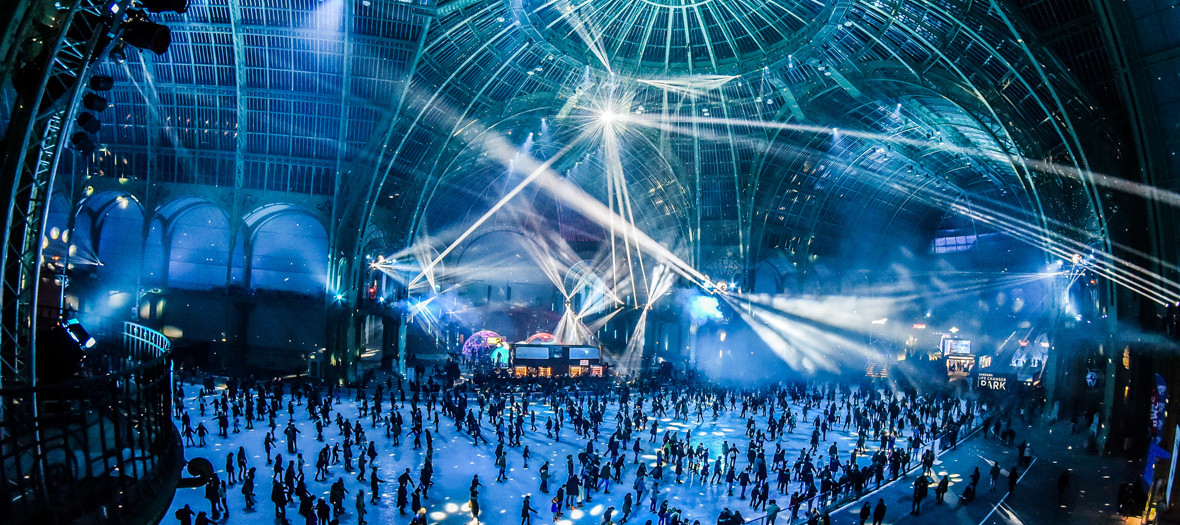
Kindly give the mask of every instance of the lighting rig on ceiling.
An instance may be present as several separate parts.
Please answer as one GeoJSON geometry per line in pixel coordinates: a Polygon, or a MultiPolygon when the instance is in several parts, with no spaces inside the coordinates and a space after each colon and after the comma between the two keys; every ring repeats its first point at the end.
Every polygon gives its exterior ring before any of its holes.
{"type": "MultiPolygon", "coordinates": [[[[120,64],[125,60],[128,45],[160,55],[166,52],[171,42],[170,30],[167,26],[151,20],[147,13],[158,13],[171,12],[179,14],[187,12],[188,0],[151,0],[132,2],[122,1],[111,3],[106,16],[110,17],[109,25],[95,24],[96,27],[110,27],[113,31],[100,37],[108,42],[101,49],[111,48],[107,55],[120,64]]],[[[97,93],[111,90],[115,79],[107,75],[95,75],[89,82],[90,91],[81,98],[82,107],[74,121],[75,131],[70,136],[69,140],[74,149],[88,155],[95,151],[98,134],[101,130],[101,121],[98,116],[110,105],[107,98],[97,93]]],[[[102,56],[96,53],[95,58],[102,56]]]]}

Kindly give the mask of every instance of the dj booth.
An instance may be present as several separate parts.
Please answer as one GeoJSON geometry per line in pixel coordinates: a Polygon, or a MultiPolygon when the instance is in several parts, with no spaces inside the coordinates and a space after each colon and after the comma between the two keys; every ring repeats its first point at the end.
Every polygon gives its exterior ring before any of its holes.
{"type": "Polygon", "coordinates": [[[603,376],[604,370],[601,348],[596,346],[580,345],[531,344],[521,343],[511,346],[511,369],[517,377],[532,375],[547,377],[566,375],[573,377],[584,375],[603,376]]]}

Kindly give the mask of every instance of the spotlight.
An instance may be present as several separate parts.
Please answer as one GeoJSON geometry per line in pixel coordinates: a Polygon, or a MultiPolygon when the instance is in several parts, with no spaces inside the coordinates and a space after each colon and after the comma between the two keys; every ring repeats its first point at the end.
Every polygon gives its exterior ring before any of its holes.
{"type": "Polygon", "coordinates": [[[170,31],[168,27],[145,19],[137,19],[130,20],[126,25],[122,37],[125,42],[138,48],[149,50],[158,55],[162,55],[168,48],[170,44],[170,31]]]}
{"type": "Polygon", "coordinates": [[[80,131],[73,134],[70,138],[70,143],[78,150],[85,154],[89,154],[93,153],[96,147],[88,134],[80,131]]]}
{"type": "Polygon", "coordinates": [[[96,341],[82,326],[76,318],[65,322],[64,326],[71,339],[84,349],[95,347],[96,341]]]}
{"type": "Polygon", "coordinates": [[[95,75],[89,81],[90,89],[97,91],[105,91],[110,90],[113,86],[114,81],[113,77],[106,75],[95,75]]]}
{"type": "Polygon", "coordinates": [[[102,112],[107,108],[108,102],[106,98],[93,93],[89,93],[83,96],[82,103],[84,108],[96,112],[102,112]]]}
{"type": "Polygon", "coordinates": [[[610,109],[606,109],[601,111],[599,115],[599,120],[604,124],[608,124],[612,123],[617,119],[617,115],[610,109]]]}
{"type": "Polygon", "coordinates": [[[156,13],[165,12],[186,13],[188,6],[188,0],[146,0],[140,3],[144,9],[156,13]]]}
{"type": "Polygon", "coordinates": [[[127,42],[119,41],[111,49],[108,55],[115,64],[122,64],[127,60],[126,52],[127,42]]]}
{"type": "Polygon", "coordinates": [[[94,134],[99,132],[101,128],[101,122],[92,113],[86,112],[81,112],[76,119],[77,125],[86,131],[86,132],[94,134]]]}

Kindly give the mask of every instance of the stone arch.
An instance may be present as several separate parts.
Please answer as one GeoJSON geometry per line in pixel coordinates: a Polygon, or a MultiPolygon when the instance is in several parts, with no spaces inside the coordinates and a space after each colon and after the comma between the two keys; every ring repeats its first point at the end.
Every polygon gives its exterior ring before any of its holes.
{"type": "Polygon", "coordinates": [[[147,262],[145,276],[151,283],[174,288],[197,289],[209,289],[228,285],[227,274],[232,281],[233,273],[228,271],[231,259],[231,225],[228,216],[223,210],[206,200],[193,197],[184,197],[168,203],[158,208],[149,228],[145,258],[147,262]]]}
{"type": "Polygon", "coordinates": [[[248,240],[249,283],[252,288],[294,292],[309,295],[318,295],[325,292],[328,269],[328,237],[326,229],[313,213],[290,204],[272,204],[256,209],[242,219],[249,233],[248,240]]]}

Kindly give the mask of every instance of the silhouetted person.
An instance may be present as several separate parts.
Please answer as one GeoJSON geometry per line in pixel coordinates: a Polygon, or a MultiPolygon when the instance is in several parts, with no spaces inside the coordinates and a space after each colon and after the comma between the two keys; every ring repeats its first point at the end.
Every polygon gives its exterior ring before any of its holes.
{"type": "Polygon", "coordinates": [[[195,513],[187,503],[183,508],[177,510],[174,515],[179,521],[181,525],[192,525],[192,520],[195,513]]]}

